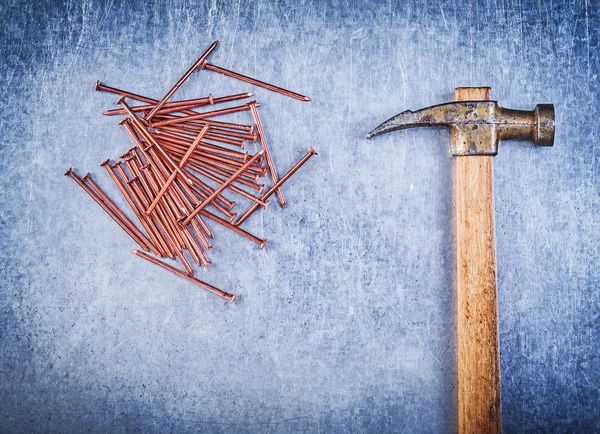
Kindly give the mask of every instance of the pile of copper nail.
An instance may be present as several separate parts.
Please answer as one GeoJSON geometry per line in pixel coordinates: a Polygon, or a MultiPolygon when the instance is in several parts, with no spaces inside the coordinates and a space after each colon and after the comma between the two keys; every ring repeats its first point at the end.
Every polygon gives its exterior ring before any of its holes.
{"type": "Polygon", "coordinates": [[[248,99],[252,93],[171,101],[172,97],[185,81],[198,69],[214,71],[303,101],[310,101],[307,97],[207,63],[207,59],[217,46],[218,40],[202,55],[160,101],[119,89],[97,82],[96,90],[120,95],[119,108],[103,112],[108,116],[121,115],[126,117],[119,123],[130,136],[134,146],[115,162],[107,160],[100,164],[106,171],[138,220],[139,226],[129,219],[94,181],[89,173],[80,178],[70,168],[66,173],[80,185],[134,241],[142,251],[134,250],[135,254],[232,302],[236,297],[196,278],[191,262],[204,267],[210,264],[207,254],[215,238],[210,225],[218,223],[264,248],[265,241],[239,227],[259,207],[267,208],[268,200],[275,193],[281,207],[287,206],[280,186],[316,153],[312,148],[280,178],[275,167],[258,112],[259,103],[252,101],[224,108],[223,104],[248,99]],[[237,112],[248,112],[249,123],[226,122],[222,117],[237,112]],[[234,209],[239,200],[250,205],[239,215],[234,209]],[[182,270],[157,258],[177,260],[182,264],[182,270]],[[244,149],[248,142],[258,150],[252,154],[244,149]],[[262,180],[267,175],[268,191],[262,180]]]}

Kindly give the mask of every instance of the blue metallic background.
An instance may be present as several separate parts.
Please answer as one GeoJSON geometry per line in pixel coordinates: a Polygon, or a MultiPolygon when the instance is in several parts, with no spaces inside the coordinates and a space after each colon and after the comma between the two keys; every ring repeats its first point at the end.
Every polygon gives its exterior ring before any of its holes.
{"type": "Polygon", "coordinates": [[[600,432],[600,383],[599,248],[600,229],[599,62],[600,4],[596,1],[525,1],[357,2],[267,1],[212,2],[97,1],[3,2],[0,51],[0,278],[0,431],[185,432],[453,432],[456,424],[450,173],[447,130],[424,129],[401,132],[366,141],[365,133],[397,112],[448,101],[456,86],[491,86],[493,97],[506,107],[529,109],[542,101],[556,104],[557,132],[554,148],[543,149],[519,142],[503,142],[495,166],[503,425],[505,432],[600,432]],[[212,62],[306,94],[313,102],[303,103],[205,71],[193,75],[179,95],[184,98],[255,91],[277,166],[282,174],[312,146],[320,152],[285,187],[289,208],[273,206],[249,219],[247,229],[270,240],[265,250],[217,227],[211,267],[197,272],[199,277],[242,296],[233,306],[131,255],[132,242],[63,172],[72,165],[80,175],[89,170],[114,198],[118,194],[98,162],[119,156],[132,145],[124,130],[102,114],[117,98],[91,91],[96,80],[159,98],[216,38],[221,41],[212,62]]]}

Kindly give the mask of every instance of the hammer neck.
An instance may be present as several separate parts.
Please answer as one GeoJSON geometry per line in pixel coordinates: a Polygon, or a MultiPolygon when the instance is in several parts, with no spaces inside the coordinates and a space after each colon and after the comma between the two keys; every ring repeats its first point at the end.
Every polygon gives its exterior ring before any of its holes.
{"type": "Polygon", "coordinates": [[[535,140],[535,130],[536,124],[535,120],[536,116],[535,110],[531,111],[508,109],[497,106],[496,123],[498,130],[498,134],[499,140],[535,140]]]}

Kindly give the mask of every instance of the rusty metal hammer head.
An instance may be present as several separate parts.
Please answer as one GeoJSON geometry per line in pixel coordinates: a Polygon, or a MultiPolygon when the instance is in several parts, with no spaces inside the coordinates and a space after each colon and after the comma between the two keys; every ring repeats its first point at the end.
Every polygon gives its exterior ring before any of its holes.
{"type": "Polygon", "coordinates": [[[501,107],[496,101],[464,101],[441,104],[416,111],[405,111],[384,122],[368,134],[367,138],[392,131],[417,127],[430,126],[444,126],[449,128],[451,136],[451,152],[453,156],[472,155],[496,155],[498,151],[498,145],[501,140],[509,139],[516,140],[532,140],[537,146],[552,146],[554,141],[555,122],[554,111],[554,106],[550,104],[538,104],[533,111],[514,110],[501,107]]]}

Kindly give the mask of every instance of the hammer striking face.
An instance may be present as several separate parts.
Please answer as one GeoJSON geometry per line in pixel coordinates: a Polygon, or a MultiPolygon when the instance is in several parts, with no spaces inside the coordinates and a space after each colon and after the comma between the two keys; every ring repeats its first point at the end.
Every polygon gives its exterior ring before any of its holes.
{"type": "Polygon", "coordinates": [[[441,104],[416,111],[405,111],[384,122],[368,134],[367,138],[392,131],[417,127],[430,126],[444,126],[449,128],[451,136],[451,152],[453,156],[474,155],[496,155],[498,151],[498,145],[501,140],[511,139],[515,140],[532,140],[537,146],[552,146],[554,141],[554,106],[549,104],[540,104],[532,111],[515,110],[503,108],[495,101],[466,101],[441,104]]]}

